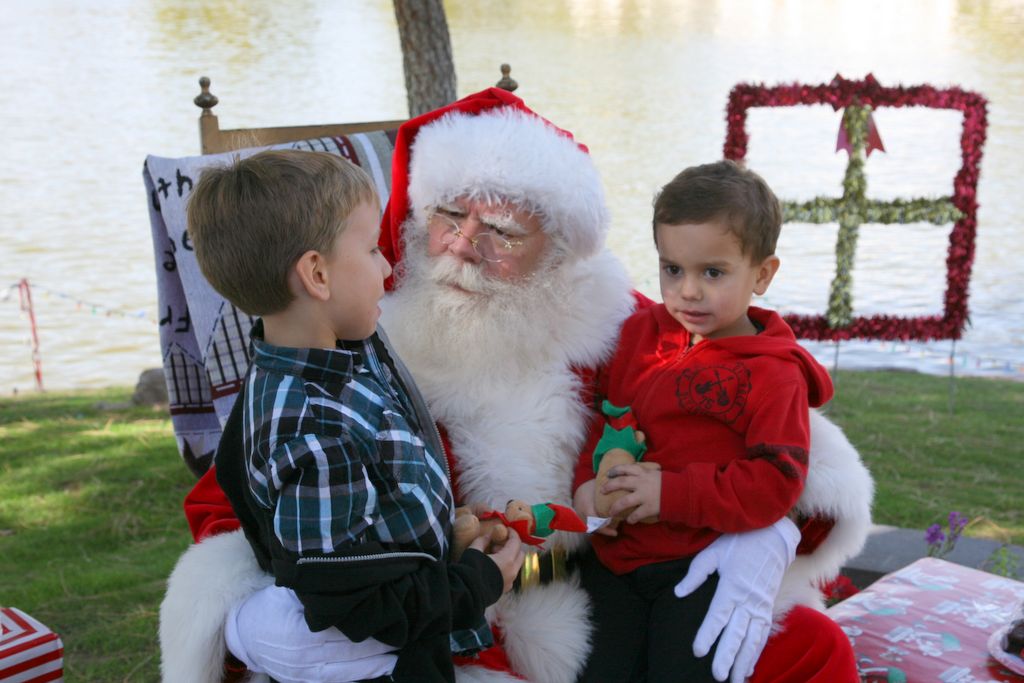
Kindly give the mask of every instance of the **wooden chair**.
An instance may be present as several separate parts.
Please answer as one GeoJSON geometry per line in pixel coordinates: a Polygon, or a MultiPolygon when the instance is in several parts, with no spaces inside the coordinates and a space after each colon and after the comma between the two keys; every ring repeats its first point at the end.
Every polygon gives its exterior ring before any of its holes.
{"type": "MultiPolygon", "coordinates": [[[[356,133],[397,129],[405,120],[376,121],[353,123],[221,130],[217,116],[211,111],[220,100],[210,92],[210,79],[204,75],[198,80],[202,91],[193,101],[202,111],[198,121],[202,154],[213,154],[251,147],[257,147],[341,135],[348,135],[356,133]]],[[[502,77],[495,86],[512,92],[519,86],[510,76],[510,65],[501,64],[502,77]]]]}
{"type": "MultiPolygon", "coordinates": [[[[199,82],[203,92],[193,100],[202,110],[199,121],[202,156],[175,158],[148,156],[144,171],[155,257],[161,330],[161,348],[173,427],[183,459],[198,477],[209,468],[220,436],[222,421],[227,419],[248,364],[248,335],[254,320],[223,299],[201,275],[187,233],[185,211],[190,192],[207,167],[232,161],[236,151],[275,145],[339,154],[366,170],[373,179],[379,195],[385,202],[390,192],[391,156],[399,120],[341,124],[221,130],[213,108],[219,101],[210,91],[210,78],[202,77],[199,82]]],[[[516,87],[507,65],[502,65],[503,79],[496,85],[512,92],[516,87]]]]}

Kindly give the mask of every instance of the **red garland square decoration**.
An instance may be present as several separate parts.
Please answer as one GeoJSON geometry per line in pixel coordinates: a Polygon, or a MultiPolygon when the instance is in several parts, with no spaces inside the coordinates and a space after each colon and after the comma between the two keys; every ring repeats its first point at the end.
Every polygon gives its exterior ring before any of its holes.
{"type": "Polygon", "coordinates": [[[826,315],[785,315],[797,338],[816,340],[874,339],[881,340],[918,340],[959,339],[968,321],[968,287],[973,259],[978,207],[976,196],[980,162],[987,129],[987,101],[982,95],[957,88],[939,89],[929,85],[884,87],[869,73],[862,81],[847,80],[838,75],[830,83],[815,86],[802,84],[770,86],[738,83],[730,93],[727,111],[727,133],[724,149],[724,157],[742,163],[747,153],[748,136],[745,129],[747,111],[753,107],[784,107],[827,104],[838,110],[851,106],[880,107],[922,107],[963,111],[963,126],[960,140],[962,164],[953,181],[953,196],[948,199],[961,215],[951,231],[947,259],[947,288],[945,293],[943,314],[912,317],[885,315],[853,317],[847,324],[831,327],[826,315]]]}

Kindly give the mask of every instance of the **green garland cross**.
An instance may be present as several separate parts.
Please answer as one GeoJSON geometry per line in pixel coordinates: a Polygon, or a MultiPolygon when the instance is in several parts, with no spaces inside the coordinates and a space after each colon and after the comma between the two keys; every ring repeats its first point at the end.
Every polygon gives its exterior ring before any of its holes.
{"type": "Polygon", "coordinates": [[[806,202],[782,201],[784,222],[800,222],[816,224],[839,223],[836,251],[836,273],[830,287],[829,302],[826,318],[830,327],[834,329],[848,325],[853,320],[852,285],[852,274],[860,225],[864,223],[897,224],[924,222],[940,225],[959,221],[964,216],[953,204],[951,198],[929,199],[921,198],[878,201],[867,198],[867,183],[864,171],[864,155],[871,106],[852,105],[845,108],[842,120],[851,148],[849,161],[842,184],[843,194],[841,198],[817,197],[806,202]]]}

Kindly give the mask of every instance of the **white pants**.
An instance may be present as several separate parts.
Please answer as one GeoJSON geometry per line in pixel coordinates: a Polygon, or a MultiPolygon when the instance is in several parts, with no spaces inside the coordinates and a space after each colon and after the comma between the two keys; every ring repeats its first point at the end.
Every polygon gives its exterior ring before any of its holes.
{"type": "Polygon", "coordinates": [[[394,648],[372,639],[357,643],[350,640],[336,628],[313,633],[305,622],[303,606],[291,589],[271,585],[251,595],[232,608],[225,627],[225,639],[229,651],[255,673],[264,673],[283,683],[347,683],[391,674],[398,658],[394,648]]]}

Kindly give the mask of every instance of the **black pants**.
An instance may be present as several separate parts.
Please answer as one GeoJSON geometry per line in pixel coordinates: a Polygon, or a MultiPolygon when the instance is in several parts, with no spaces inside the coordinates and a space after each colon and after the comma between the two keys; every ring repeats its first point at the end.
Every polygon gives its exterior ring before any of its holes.
{"type": "Polygon", "coordinates": [[[591,597],[595,629],[592,652],[580,681],[584,683],[713,683],[711,668],[715,648],[700,660],[694,656],[692,646],[695,635],[706,614],[718,583],[718,575],[713,573],[699,589],[682,600],[676,597],[673,589],[686,573],[692,558],[645,565],[628,574],[617,576],[601,564],[593,552],[589,550],[580,561],[581,583],[591,597]]]}

